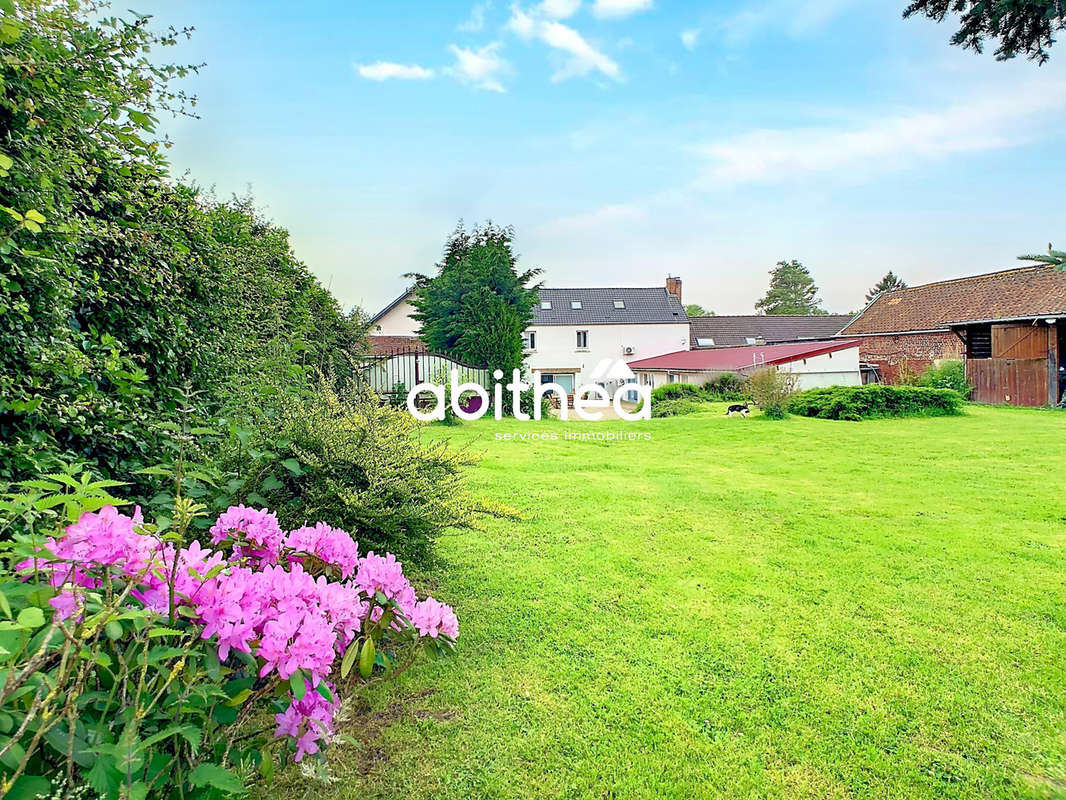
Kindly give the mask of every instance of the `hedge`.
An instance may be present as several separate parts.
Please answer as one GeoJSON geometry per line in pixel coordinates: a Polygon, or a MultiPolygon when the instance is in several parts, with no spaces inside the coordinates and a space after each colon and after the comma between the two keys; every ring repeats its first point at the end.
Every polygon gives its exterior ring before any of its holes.
{"type": "Polygon", "coordinates": [[[789,399],[788,408],[790,412],[801,416],[854,421],[875,418],[917,416],[945,416],[960,414],[963,397],[955,390],[910,386],[873,385],[843,387],[842,386],[813,389],[798,393],[789,399]]]}

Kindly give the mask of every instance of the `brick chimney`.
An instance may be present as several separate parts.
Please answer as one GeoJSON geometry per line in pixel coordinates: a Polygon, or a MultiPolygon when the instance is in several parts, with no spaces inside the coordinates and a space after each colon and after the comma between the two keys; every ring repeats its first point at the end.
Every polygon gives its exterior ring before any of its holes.
{"type": "Polygon", "coordinates": [[[680,304],[682,301],[682,282],[681,278],[668,275],[666,279],[666,291],[671,294],[677,297],[680,304]]]}

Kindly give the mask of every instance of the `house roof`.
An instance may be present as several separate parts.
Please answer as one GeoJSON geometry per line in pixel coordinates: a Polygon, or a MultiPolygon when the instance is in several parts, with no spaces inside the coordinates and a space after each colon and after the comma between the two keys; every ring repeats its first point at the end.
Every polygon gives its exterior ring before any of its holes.
{"type": "Polygon", "coordinates": [[[1025,318],[1066,313],[1066,272],[1058,271],[1053,266],[1031,266],[927,284],[883,293],[876,298],[863,312],[841,331],[842,335],[864,335],[886,333],[947,330],[948,323],[968,321],[1025,318]]]}
{"type": "Polygon", "coordinates": [[[661,286],[645,288],[539,288],[540,303],[535,306],[532,326],[573,325],[687,323],[687,318],[679,299],[661,286]],[[552,304],[550,310],[540,307],[545,302],[552,304]],[[572,308],[572,302],[579,302],[582,306],[577,309],[572,308]],[[615,308],[616,300],[623,304],[624,308],[615,308]]]}
{"type": "Polygon", "coordinates": [[[859,339],[839,340],[741,347],[686,350],[629,362],[628,366],[634,370],[697,372],[710,371],[733,371],[786,363],[858,346],[859,339]]]}
{"type": "Polygon", "coordinates": [[[834,336],[853,318],[849,315],[817,315],[807,316],[785,315],[690,316],[690,339],[694,348],[711,347],[729,347],[749,344],[748,338],[763,339],[765,343],[772,343],[824,339],[834,336]]]}
{"type": "Polygon", "coordinates": [[[402,352],[422,352],[426,350],[424,343],[416,336],[405,336],[373,335],[367,337],[371,355],[381,355],[402,352]]]}
{"type": "Polygon", "coordinates": [[[403,293],[373,316],[370,320],[370,324],[374,324],[396,307],[412,296],[414,292],[414,288],[408,288],[403,293]]]}

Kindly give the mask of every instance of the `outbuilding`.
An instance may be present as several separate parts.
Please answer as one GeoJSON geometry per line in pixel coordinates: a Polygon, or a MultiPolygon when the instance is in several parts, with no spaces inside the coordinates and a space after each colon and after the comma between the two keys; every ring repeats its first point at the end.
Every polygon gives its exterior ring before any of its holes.
{"type": "Polygon", "coordinates": [[[795,376],[798,390],[837,385],[861,385],[858,339],[838,339],[832,340],[710,349],[685,350],[630,362],[629,366],[634,372],[640,384],[653,388],[670,383],[685,383],[701,385],[720,374],[728,372],[746,376],[764,367],[774,367],[795,376]]]}

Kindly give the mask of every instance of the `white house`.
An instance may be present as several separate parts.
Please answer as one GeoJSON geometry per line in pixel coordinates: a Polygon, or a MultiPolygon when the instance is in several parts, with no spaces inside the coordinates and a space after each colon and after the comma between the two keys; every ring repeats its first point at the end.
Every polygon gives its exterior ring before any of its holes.
{"type": "Polygon", "coordinates": [[[773,366],[796,376],[797,390],[839,385],[862,385],[859,358],[859,339],[838,339],[830,341],[814,341],[780,344],[679,351],[630,362],[629,366],[635,373],[640,384],[654,388],[669,383],[687,383],[699,385],[724,372],[746,375],[764,367],[773,366]]]}
{"type": "MultiPolygon", "coordinates": [[[[689,325],[681,300],[681,279],[668,278],[665,286],[637,288],[542,288],[530,327],[523,334],[528,369],[538,383],[554,382],[570,392],[578,385],[597,381],[609,389],[625,378],[609,380],[592,373],[604,360],[629,362],[689,347],[689,325]]],[[[379,336],[379,342],[393,344],[417,337],[418,323],[412,319],[408,292],[395,300],[371,320],[371,344],[379,336]]]]}

